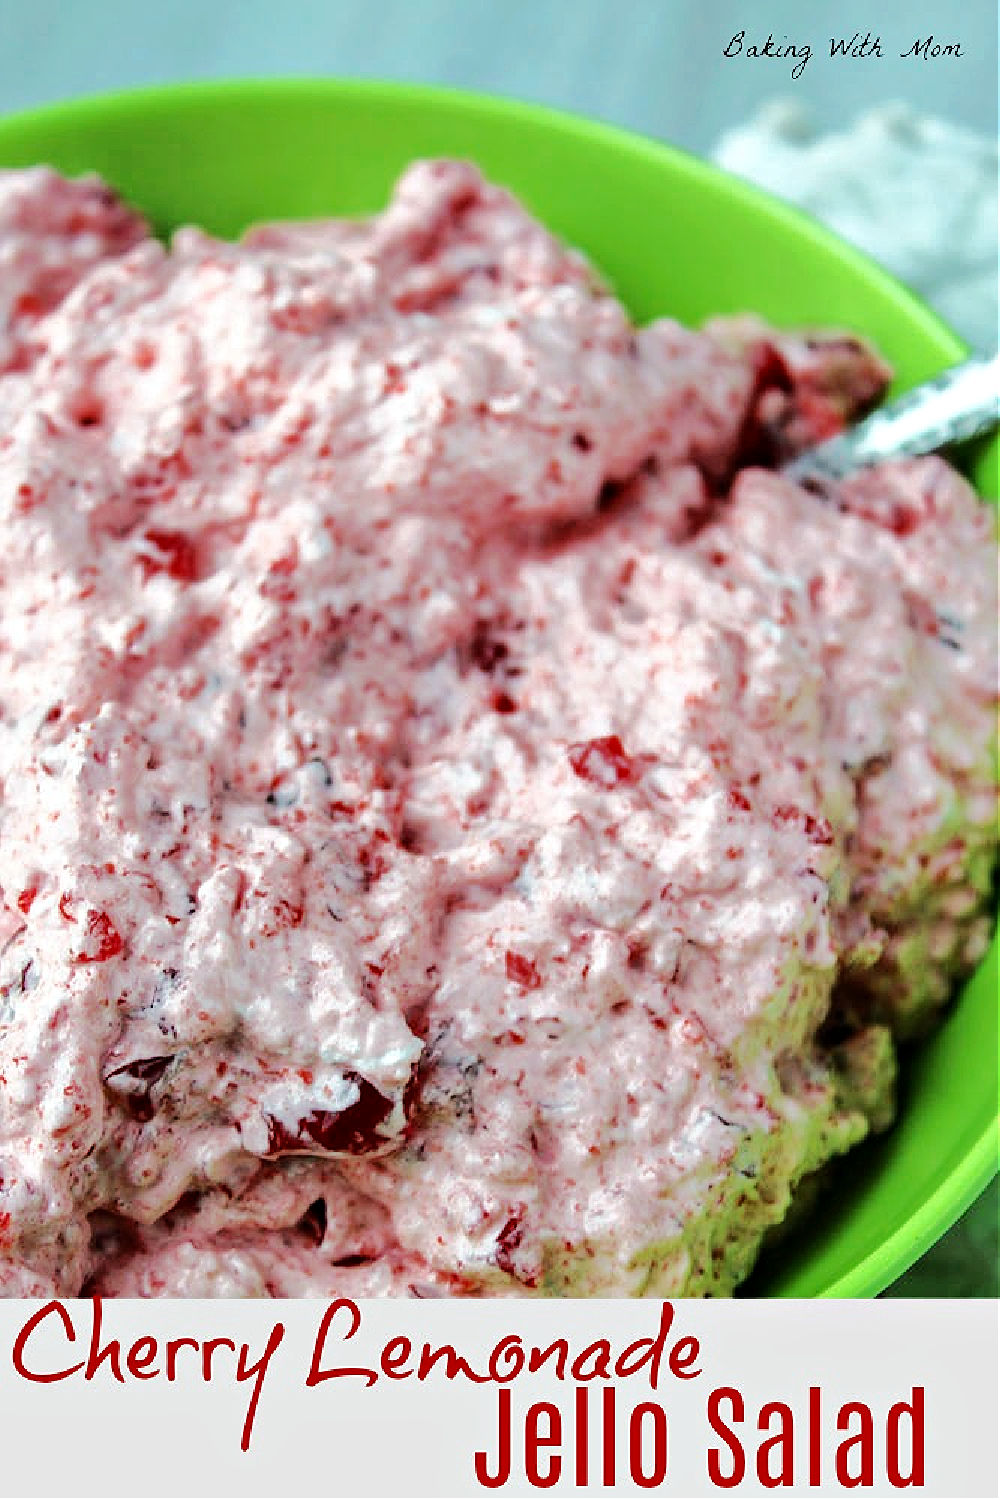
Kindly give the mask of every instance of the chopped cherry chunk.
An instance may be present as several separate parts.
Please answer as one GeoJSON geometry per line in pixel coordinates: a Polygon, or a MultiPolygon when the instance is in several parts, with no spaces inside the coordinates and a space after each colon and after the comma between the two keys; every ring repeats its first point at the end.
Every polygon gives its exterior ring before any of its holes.
{"type": "Polygon", "coordinates": [[[856,497],[852,495],[848,497],[848,508],[855,515],[901,538],[912,535],[920,526],[925,518],[917,508],[894,498],[874,499],[866,496],[856,497]]]}
{"type": "Polygon", "coordinates": [[[779,823],[797,822],[801,824],[805,833],[813,842],[824,845],[831,845],[834,841],[834,833],[830,823],[825,817],[817,817],[791,804],[781,804],[774,809],[774,820],[779,823]]]}
{"type": "Polygon", "coordinates": [[[513,982],[519,984],[522,988],[531,990],[539,988],[542,982],[541,976],[534,961],[525,955],[512,950],[507,950],[505,956],[506,977],[513,982]]]}
{"type": "Polygon", "coordinates": [[[639,772],[635,761],[626,753],[621,740],[616,734],[574,744],[569,747],[569,758],[572,769],[580,778],[608,788],[624,783],[633,783],[638,780],[639,772]]]}
{"type": "Polygon", "coordinates": [[[264,936],[273,936],[283,929],[290,929],[300,926],[304,918],[305,908],[301,902],[292,902],[284,898],[279,898],[274,902],[269,918],[262,923],[261,930],[264,936]]]}
{"type": "Polygon", "coordinates": [[[155,574],[164,573],[179,582],[188,583],[196,581],[199,575],[199,562],[198,551],[195,541],[184,532],[161,529],[151,529],[145,533],[144,540],[153,551],[140,554],[139,561],[145,581],[155,574]]]}
{"type": "Polygon", "coordinates": [[[351,1070],[346,1070],[345,1077],[355,1083],[359,1090],[359,1099],[342,1111],[317,1109],[302,1117],[293,1128],[272,1116],[267,1116],[268,1140],[266,1155],[270,1157],[291,1154],[315,1155],[328,1153],[359,1155],[371,1152],[385,1144],[387,1137],[379,1130],[393,1110],[393,1103],[367,1080],[351,1070]]]}
{"type": "Polygon", "coordinates": [[[481,671],[490,672],[509,655],[508,646],[491,632],[490,623],[484,619],[476,622],[468,650],[471,660],[481,671]]]}
{"type": "Polygon", "coordinates": [[[77,964],[103,963],[119,955],[124,950],[124,941],[107,913],[91,909],[88,914],[86,932],[86,947],[74,956],[72,961],[77,964]]]}
{"type": "Polygon", "coordinates": [[[522,1217],[514,1216],[507,1220],[497,1238],[495,1257],[498,1268],[513,1277],[517,1274],[513,1261],[513,1253],[521,1244],[523,1237],[522,1217]]]}
{"type": "Polygon", "coordinates": [[[499,1269],[529,1287],[537,1284],[537,1277],[522,1265],[518,1265],[515,1259],[515,1254],[522,1244],[524,1236],[523,1222],[524,1218],[523,1208],[519,1206],[507,1220],[498,1234],[494,1256],[495,1263],[499,1269]]]}

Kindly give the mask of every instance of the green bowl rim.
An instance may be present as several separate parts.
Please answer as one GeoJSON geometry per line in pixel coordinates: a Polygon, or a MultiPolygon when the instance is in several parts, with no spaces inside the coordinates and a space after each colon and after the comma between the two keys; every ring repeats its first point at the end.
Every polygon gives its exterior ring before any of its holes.
{"type": "Polygon", "coordinates": [[[164,110],[232,103],[240,97],[278,101],[289,93],[323,97],[353,95],[391,103],[409,102],[459,116],[473,112],[498,124],[512,120],[636,154],[653,164],[668,163],[689,181],[706,177],[751,208],[768,212],[770,217],[828,252],[832,252],[866,278],[922,325],[921,331],[949,347],[949,356],[957,360],[967,355],[970,347],[916,294],[889,271],[801,209],[685,149],[614,124],[536,102],[448,86],[373,78],[341,78],[302,74],[283,77],[249,75],[219,79],[154,84],[83,95],[0,116],[0,146],[6,128],[73,124],[76,120],[134,112],[135,108],[164,110]]]}
{"type": "MultiPolygon", "coordinates": [[[[318,100],[354,95],[379,103],[410,103],[454,115],[476,115],[498,125],[510,122],[545,128],[586,145],[625,151],[655,166],[666,165],[688,183],[706,179],[749,208],[763,213],[824,253],[832,253],[880,291],[899,312],[944,351],[939,367],[968,355],[968,345],[916,294],[878,263],[801,210],[687,150],[610,123],[538,103],[465,89],[375,78],[294,76],[253,76],[156,84],[86,95],[0,116],[0,153],[8,128],[71,127],[80,122],[128,116],[136,111],[161,111],[235,104],[239,99],[279,103],[290,94],[315,95],[318,100]]],[[[820,1293],[825,1299],[877,1295],[901,1275],[951,1227],[1000,1170],[1000,1116],[991,1121],[960,1162],[916,1212],[877,1247],[820,1293]]]]}

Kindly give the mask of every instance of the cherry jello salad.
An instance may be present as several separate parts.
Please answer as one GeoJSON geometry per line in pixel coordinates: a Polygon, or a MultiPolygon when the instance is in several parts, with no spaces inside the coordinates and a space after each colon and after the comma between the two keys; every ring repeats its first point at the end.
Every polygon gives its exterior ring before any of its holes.
{"type": "Polygon", "coordinates": [[[887,465],[816,496],[775,471],[783,459],[876,403],[890,374],[873,350],[845,334],[777,332],[751,317],[637,328],[591,267],[467,164],[417,163],[375,219],[258,227],[236,245],[184,228],[167,247],[102,183],[37,169],[0,173],[0,949],[0,1289],[7,1295],[727,1295],[808,1180],[892,1115],[895,1042],[927,1029],[986,944],[995,841],[996,557],[988,508],[937,458],[887,465]]]}

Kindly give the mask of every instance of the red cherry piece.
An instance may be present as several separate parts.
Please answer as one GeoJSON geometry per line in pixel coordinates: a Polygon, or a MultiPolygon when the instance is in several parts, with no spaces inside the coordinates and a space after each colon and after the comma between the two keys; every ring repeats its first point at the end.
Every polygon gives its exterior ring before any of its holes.
{"type": "Polygon", "coordinates": [[[187,533],[162,529],[151,529],[145,533],[144,540],[153,551],[140,554],[139,561],[146,582],[153,574],[164,573],[181,583],[195,582],[199,575],[199,561],[196,543],[187,533]]]}
{"type": "Polygon", "coordinates": [[[626,752],[618,735],[610,735],[574,744],[569,747],[569,757],[571,766],[576,775],[582,779],[607,788],[613,787],[623,783],[633,783],[638,780],[638,769],[633,759],[626,752]]]}
{"type": "Polygon", "coordinates": [[[92,909],[88,912],[86,934],[86,948],[74,956],[72,961],[77,964],[103,963],[119,955],[124,950],[124,941],[108,915],[92,909]]]}
{"type": "Polygon", "coordinates": [[[519,985],[523,988],[531,990],[539,988],[542,982],[541,976],[534,961],[522,954],[512,950],[507,950],[505,956],[505,967],[507,979],[519,985]]]}
{"type": "Polygon", "coordinates": [[[268,1140],[266,1155],[270,1157],[288,1154],[338,1154],[361,1155],[373,1151],[385,1143],[386,1137],[378,1130],[392,1112],[393,1102],[361,1076],[348,1069],[344,1076],[359,1087],[359,1099],[342,1111],[316,1109],[301,1118],[293,1129],[272,1116],[267,1116],[268,1140]]]}

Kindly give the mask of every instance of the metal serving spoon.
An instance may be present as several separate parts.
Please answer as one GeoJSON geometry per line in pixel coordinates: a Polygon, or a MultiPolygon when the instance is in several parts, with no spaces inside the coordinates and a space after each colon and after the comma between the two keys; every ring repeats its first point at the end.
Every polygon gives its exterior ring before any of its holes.
{"type": "Polygon", "coordinates": [[[887,459],[928,454],[953,443],[986,434],[1000,423],[1000,356],[989,360],[971,360],[950,368],[879,409],[852,428],[802,453],[781,470],[799,483],[823,485],[834,482],[859,469],[887,459]]]}

